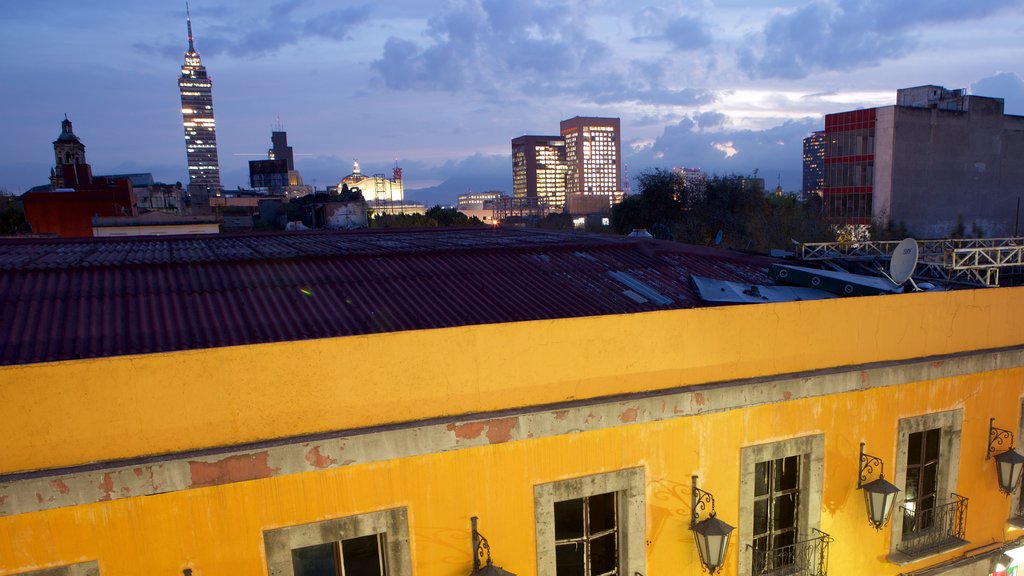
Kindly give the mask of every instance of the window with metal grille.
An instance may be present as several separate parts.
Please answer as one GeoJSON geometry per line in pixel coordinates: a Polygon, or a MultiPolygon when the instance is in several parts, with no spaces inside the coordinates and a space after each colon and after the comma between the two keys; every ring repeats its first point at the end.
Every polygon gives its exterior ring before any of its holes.
{"type": "Polygon", "coordinates": [[[602,576],[618,574],[618,538],[617,493],[612,492],[554,503],[555,548],[557,576],[602,576]]]}
{"type": "Polygon", "coordinates": [[[754,515],[752,544],[755,551],[754,574],[759,574],[791,565],[795,562],[795,546],[798,540],[798,513],[800,502],[800,456],[791,456],[774,460],[756,463],[754,483],[754,515]]]}
{"type": "Polygon", "coordinates": [[[934,522],[934,510],[937,504],[939,459],[940,453],[941,428],[909,434],[906,467],[906,478],[904,490],[905,497],[903,507],[903,540],[914,538],[915,533],[931,528],[934,522]]]}
{"type": "Polygon", "coordinates": [[[299,548],[292,550],[292,558],[295,576],[387,576],[385,560],[384,545],[384,533],[360,537],[299,548]]]}

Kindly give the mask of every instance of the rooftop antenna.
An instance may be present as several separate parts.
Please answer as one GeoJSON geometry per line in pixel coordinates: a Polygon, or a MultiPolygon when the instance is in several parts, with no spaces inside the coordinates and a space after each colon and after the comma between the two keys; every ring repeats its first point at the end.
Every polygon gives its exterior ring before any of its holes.
{"type": "Polygon", "coordinates": [[[882,273],[891,281],[897,285],[901,285],[909,280],[913,286],[915,291],[920,291],[920,289],[916,284],[911,277],[916,267],[919,255],[918,246],[916,240],[912,238],[906,238],[900,242],[896,246],[890,261],[888,275],[883,269],[882,273]]]}
{"type": "Polygon", "coordinates": [[[188,2],[186,2],[187,27],[188,31],[188,39],[189,45],[188,52],[195,52],[193,38],[190,16],[190,12],[188,2]]]}

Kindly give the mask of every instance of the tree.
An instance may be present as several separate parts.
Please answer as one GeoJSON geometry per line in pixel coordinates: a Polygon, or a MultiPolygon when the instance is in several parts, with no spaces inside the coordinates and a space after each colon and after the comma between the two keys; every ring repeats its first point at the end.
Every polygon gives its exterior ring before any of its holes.
{"type": "Polygon", "coordinates": [[[637,179],[639,194],[627,197],[613,208],[611,220],[613,228],[621,234],[626,234],[637,228],[649,229],[659,224],[669,230],[684,219],[684,210],[690,202],[682,175],[662,169],[653,169],[641,173],[637,179]]]}

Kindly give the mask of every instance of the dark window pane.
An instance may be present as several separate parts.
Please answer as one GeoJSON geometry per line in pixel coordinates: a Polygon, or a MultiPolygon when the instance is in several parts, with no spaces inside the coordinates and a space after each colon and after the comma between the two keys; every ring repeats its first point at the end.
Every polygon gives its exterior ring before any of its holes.
{"type": "Polygon", "coordinates": [[[336,546],[335,542],[291,550],[295,576],[338,576],[336,546]]]}
{"type": "Polygon", "coordinates": [[[556,576],[584,576],[585,572],[583,548],[583,543],[574,543],[560,544],[556,546],[556,576]]]}
{"type": "Polygon", "coordinates": [[[554,507],[555,513],[555,536],[556,540],[562,540],[574,538],[581,538],[584,532],[583,499],[575,499],[555,503],[554,507]]]}
{"type": "Polygon", "coordinates": [[[793,489],[797,487],[798,477],[799,457],[793,456],[776,461],[779,465],[776,466],[776,491],[787,490],[793,489]]]}
{"type": "Polygon", "coordinates": [[[379,534],[362,537],[342,540],[342,554],[345,576],[383,576],[384,573],[378,538],[379,534]]]}
{"type": "Polygon", "coordinates": [[[908,465],[921,464],[921,445],[923,433],[910,433],[908,440],[909,447],[908,445],[907,463],[908,465]]]}
{"type": "Polygon", "coordinates": [[[769,485],[768,481],[771,462],[760,462],[755,464],[755,492],[754,490],[755,496],[759,496],[767,494],[769,489],[769,485]]]}
{"type": "Polygon", "coordinates": [[[754,519],[753,534],[764,534],[768,532],[768,498],[755,501],[754,506],[754,519]]]}
{"type": "Polygon", "coordinates": [[[589,533],[594,534],[615,528],[616,523],[616,497],[615,492],[589,497],[589,533]]]}
{"type": "Polygon", "coordinates": [[[921,491],[922,495],[927,494],[936,494],[937,475],[938,465],[936,461],[924,467],[921,474],[922,479],[921,484],[921,491]]]}
{"type": "Polygon", "coordinates": [[[908,501],[912,501],[917,499],[919,495],[919,488],[920,468],[916,467],[908,468],[906,472],[905,495],[905,499],[908,501]]]}
{"type": "Polygon", "coordinates": [[[939,456],[939,450],[941,435],[941,429],[934,429],[927,432],[925,456],[927,460],[937,460],[939,456]]]}
{"type": "Polygon", "coordinates": [[[597,575],[604,574],[612,571],[616,569],[617,559],[617,533],[610,533],[603,536],[591,540],[590,549],[590,556],[591,575],[597,575]]]}
{"type": "Polygon", "coordinates": [[[773,530],[779,530],[787,528],[793,528],[796,524],[796,499],[795,494],[787,494],[774,499],[773,524],[773,530]]]}

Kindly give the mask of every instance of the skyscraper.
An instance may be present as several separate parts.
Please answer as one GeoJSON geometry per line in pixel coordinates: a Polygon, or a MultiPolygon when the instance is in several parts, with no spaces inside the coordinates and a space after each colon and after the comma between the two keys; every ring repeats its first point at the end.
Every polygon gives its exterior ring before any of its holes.
{"type": "Polygon", "coordinates": [[[825,131],[815,131],[810,136],[803,139],[803,169],[802,186],[803,194],[808,195],[813,194],[821,196],[824,185],[825,131]]]}
{"type": "Polygon", "coordinates": [[[552,209],[561,210],[565,205],[566,177],[567,169],[565,143],[564,139],[558,136],[541,136],[523,135],[512,140],[513,182],[513,198],[533,198],[539,203],[547,204],[552,209]]]}
{"type": "Polygon", "coordinates": [[[561,122],[560,132],[565,141],[566,158],[568,167],[567,194],[596,195],[608,195],[612,202],[620,196],[621,152],[620,118],[575,117],[561,122]]]}
{"type": "Polygon", "coordinates": [[[193,206],[205,204],[208,194],[222,189],[219,171],[212,93],[212,82],[194,46],[190,16],[187,12],[188,46],[178,82],[180,91],[189,173],[189,192],[193,199],[193,206]]]}

